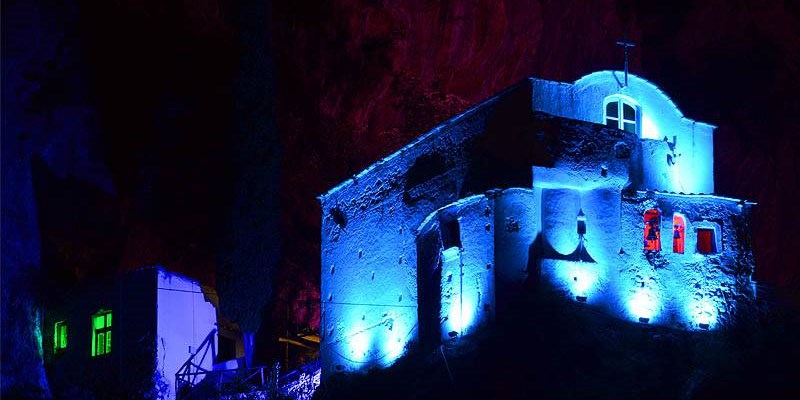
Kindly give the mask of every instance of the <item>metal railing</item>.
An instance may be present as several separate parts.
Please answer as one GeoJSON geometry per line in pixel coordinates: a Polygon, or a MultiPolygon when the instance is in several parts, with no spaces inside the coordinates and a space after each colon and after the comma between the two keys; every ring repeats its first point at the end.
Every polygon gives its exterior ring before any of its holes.
{"type": "Polygon", "coordinates": [[[217,331],[216,329],[212,329],[197,349],[177,371],[175,377],[175,389],[177,397],[184,392],[197,386],[198,383],[203,380],[205,374],[212,372],[202,366],[207,357],[211,357],[213,363],[213,358],[216,353],[214,337],[217,331]]]}
{"type": "Polygon", "coordinates": [[[181,374],[184,382],[194,379],[198,384],[190,384],[176,385],[176,396],[178,400],[198,398],[226,398],[234,394],[265,390],[268,386],[269,380],[268,372],[265,372],[266,367],[260,367],[219,370],[200,370],[193,372],[181,374]]]}
{"type": "Polygon", "coordinates": [[[216,370],[203,367],[208,357],[213,358],[216,354],[214,340],[217,330],[213,328],[198,348],[178,370],[175,376],[175,391],[177,400],[202,399],[233,399],[238,394],[248,393],[252,394],[259,393],[261,397],[273,397],[267,394],[284,393],[290,393],[296,397],[305,398],[310,398],[319,383],[319,363],[313,363],[284,375],[280,376],[280,365],[276,363],[273,367],[263,366],[247,368],[226,369],[216,370]]]}

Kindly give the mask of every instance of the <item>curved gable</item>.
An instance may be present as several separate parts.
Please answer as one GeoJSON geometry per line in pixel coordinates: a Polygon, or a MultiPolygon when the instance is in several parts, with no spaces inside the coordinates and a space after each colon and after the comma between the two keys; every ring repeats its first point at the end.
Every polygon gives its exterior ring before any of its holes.
{"type": "Polygon", "coordinates": [[[686,118],[672,100],[654,84],[633,74],[628,74],[628,86],[624,85],[624,71],[599,71],[587,75],[570,84],[536,79],[531,79],[533,92],[532,101],[533,110],[568,118],[601,124],[637,133],[642,140],[643,156],[640,166],[642,171],[642,181],[635,184],[637,189],[651,189],[670,192],[697,193],[713,193],[713,125],[686,118]],[[635,109],[635,118],[625,118],[621,110],[626,103],[635,109]],[[606,109],[610,99],[619,99],[619,106],[606,109]],[[608,111],[620,113],[608,118],[608,111]]]}
{"type": "Polygon", "coordinates": [[[607,97],[614,95],[623,95],[636,100],[641,107],[641,138],[662,140],[666,137],[671,141],[675,131],[682,131],[694,125],[700,124],[713,132],[714,126],[687,118],[683,114],[674,102],[659,88],[649,81],[633,74],[628,73],[628,85],[624,87],[624,72],[618,71],[599,71],[587,75],[575,81],[573,85],[574,98],[576,103],[575,109],[576,113],[575,118],[592,122],[603,123],[602,107],[596,106],[607,97]]]}

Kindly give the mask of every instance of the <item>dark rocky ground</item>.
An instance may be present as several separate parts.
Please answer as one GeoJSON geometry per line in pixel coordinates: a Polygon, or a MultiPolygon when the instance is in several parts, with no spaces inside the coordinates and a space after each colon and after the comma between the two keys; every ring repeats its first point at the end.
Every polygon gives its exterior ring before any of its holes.
{"type": "Polygon", "coordinates": [[[734,325],[715,331],[686,332],[625,322],[593,311],[580,304],[565,300],[553,293],[532,291],[518,302],[495,327],[458,345],[451,343],[443,348],[452,376],[450,380],[442,355],[439,351],[402,360],[391,368],[359,376],[338,376],[325,383],[316,395],[318,399],[344,398],[421,399],[446,398],[582,398],[640,399],[796,398],[800,393],[800,368],[797,363],[800,347],[797,338],[800,316],[797,312],[780,309],[764,312],[753,308],[739,314],[734,325]]]}

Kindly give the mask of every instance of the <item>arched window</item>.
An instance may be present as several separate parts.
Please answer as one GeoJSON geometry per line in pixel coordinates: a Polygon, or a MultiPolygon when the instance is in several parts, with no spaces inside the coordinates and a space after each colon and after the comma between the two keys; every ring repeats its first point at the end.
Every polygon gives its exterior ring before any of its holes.
{"type": "Polygon", "coordinates": [[[683,254],[685,247],[685,218],[681,215],[677,213],[673,215],[673,252],[676,253],[683,254]]]}
{"type": "Polygon", "coordinates": [[[638,126],[640,106],[634,100],[628,97],[620,95],[613,95],[608,97],[604,101],[604,116],[603,121],[606,126],[630,132],[638,135],[639,131],[638,126]]]}
{"type": "Polygon", "coordinates": [[[657,251],[661,251],[660,230],[660,212],[654,209],[650,209],[645,212],[644,217],[644,250],[657,251]]]}

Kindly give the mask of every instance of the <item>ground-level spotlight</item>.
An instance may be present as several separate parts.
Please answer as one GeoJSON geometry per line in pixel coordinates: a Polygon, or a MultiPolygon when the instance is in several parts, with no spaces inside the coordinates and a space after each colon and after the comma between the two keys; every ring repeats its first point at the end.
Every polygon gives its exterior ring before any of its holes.
{"type": "Polygon", "coordinates": [[[576,296],[576,300],[583,303],[587,302],[587,297],[585,296],[576,296]]]}
{"type": "Polygon", "coordinates": [[[639,322],[643,324],[648,324],[650,319],[645,317],[641,317],[637,319],[639,320],[639,322]]]}

